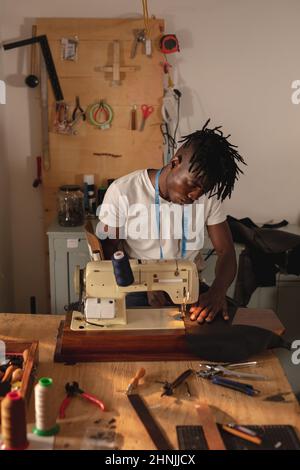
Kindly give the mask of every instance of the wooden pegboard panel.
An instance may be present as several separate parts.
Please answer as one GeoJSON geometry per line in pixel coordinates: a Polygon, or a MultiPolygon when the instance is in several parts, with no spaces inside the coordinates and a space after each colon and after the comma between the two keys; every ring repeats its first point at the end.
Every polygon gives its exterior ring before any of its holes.
{"type": "Polygon", "coordinates": [[[161,63],[163,58],[158,46],[160,37],[164,29],[164,20],[151,19],[150,30],[152,41],[152,58],[146,56],[139,45],[136,57],[131,60],[130,55],[134,35],[132,30],[145,28],[143,19],[88,19],[40,18],[37,22],[37,34],[47,34],[49,43],[66,102],[71,106],[75,105],[75,96],[79,95],[81,105],[84,109],[94,102],[104,99],[113,108],[114,116],[111,128],[107,130],[99,130],[87,123],[80,124],[77,135],[63,135],[55,133],[52,126],[56,102],[49,82],[48,85],[49,135],[50,155],[50,171],[43,171],[43,200],[46,228],[56,216],[56,197],[59,186],[63,184],[83,183],[83,174],[94,174],[96,186],[105,186],[107,179],[118,177],[140,168],[153,168],[163,166],[163,147],[160,129],[163,88],[163,71],[161,63]],[[137,71],[121,73],[121,86],[111,86],[112,74],[96,71],[97,67],[111,65],[113,61],[113,40],[120,40],[120,64],[127,66],[133,65],[138,67],[137,71]],[[139,128],[141,120],[140,106],[145,103],[154,106],[154,112],[148,119],[143,132],[130,130],[130,112],[132,105],[137,104],[137,120],[139,128]],[[60,42],[62,37],[71,38],[75,36],[79,39],[77,61],[62,61],[61,56],[60,42]],[[121,159],[104,156],[93,156],[94,152],[100,153],[104,152],[122,154],[121,159]]]}

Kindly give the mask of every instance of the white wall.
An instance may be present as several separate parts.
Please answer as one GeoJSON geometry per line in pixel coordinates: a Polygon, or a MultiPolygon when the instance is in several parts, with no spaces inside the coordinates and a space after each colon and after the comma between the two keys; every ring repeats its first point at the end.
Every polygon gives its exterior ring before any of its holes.
{"type": "MultiPolygon", "coordinates": [[[[232,133],[231,142],[238,145],[248,164],[230,202],[226,204],[228,213],[240,217],[247,215],[257,221],[288,219],[292,223],[299,222],[300,186],[299,182],[300,164],[298,153],[300,138],[300,107],[291,103],[291,82],[300,78],[300,58],[299,54],[300,34],[300,1],[293,0],[148,0],[150,13],[166,19],[167,32],[175,32],[180,40],[181,53],[169,58],[177,69],[177,85],[183,93],[182,117],[180,129],[181,134],[201,127],[207,118],[211,117],[213,125],[223,124],[225,133],[232,133]]],[[[45,311],[45,290],[43,275],[45,268],[41,201],[39,191],[31,187],[35,172],[34,157],[40,153],[40,128],[38,124],[38,109],[37,92],[21,86],[28,69],[24,49],[2,53],[8,82],[8,98],[6,123],[7,151],[11,184],[10,211],[12,223],[13,262],[15,286],[15,307],[17,311],[27,311],[30,294],[37,296],[39,311],[45,311]]],[[[32,23],[36,17],[130,17],[141,14],[141,0],[87,0],[83,1],[65,0],[0,0],[2,35],[6,41],[30,36],[32,23]]]]}
{"type": "MultiPolygon", "coordinates": [[[[11,240],[10,233],[11,229],[10,208],[9,174],[6,157],[6,149],[7,139],[5,139],[6,108],[5,104],[0,104],[0,202],[1,200],[0,207],[0,312],[10,312],[13,307],[13,295],[11,254],[11,240]]],[[[0,80],[4,79],[4,69],[2,61],[0,56],[0,80]]],[[[0,33],[0,41],[1,39],[1,31],[0,33]]]]}

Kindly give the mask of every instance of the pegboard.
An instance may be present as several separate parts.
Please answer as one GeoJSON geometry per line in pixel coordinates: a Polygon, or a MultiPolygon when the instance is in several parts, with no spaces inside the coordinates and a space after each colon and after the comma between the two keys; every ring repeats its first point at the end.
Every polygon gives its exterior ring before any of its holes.
{"type": "Polygon", "coordinates": [[[108,179],[120,177],[137,169],[148,168],[160,168],[163,164],[163,141],[160,129],[163,88],[163,56],[159,49],[159,40],[164,28],[164,20],[150,19],[150,34],[152,41],[152,57],[147,57],[142,49],[143,44],[139,44],[135,58],[130,57],[134,37],[133,30],[144,28],[144,19],[87,19],[41,18],[37,20],[37,35],[47,35],[65,101],[70,107],[70,112],[75,105],[75,97],[79,95],[82,108],[103,99],[113,108],[114,116],[111,127],[105,130],[100,130],[83,121],[76,127],[77,135],[66,135],[55,133],[53,129],[53,123],[55,111],[55,99],[49,81],[48,89],[49,143],[50,169],[43,172],[43,202],[46,228],[56,216],[56,204],[58,188],[64,184],[83,184],[83,174],[94,174],[96,187],[106,186],[108,179]],[[120,42],[120,66],[136,66],[138,70],[121,73],[121,85],[112,86],[112,74],[96,70],[100,67],[113,65],[113,43],[116,39],[120,42]],[[61,38],[78,38],[77,60],[63,60],[61,52],[61,38]],[[154,111],[147,120],[144,131],[138,131],[142,119],[141,104],[154,105],[154,111]],[[137,105],[137,130],[130,130],[130,113],[133,105],[137,105]],[[94,153],[107,153],[121,155],[118,159],[108,156],[95,156],[94,153]]]}

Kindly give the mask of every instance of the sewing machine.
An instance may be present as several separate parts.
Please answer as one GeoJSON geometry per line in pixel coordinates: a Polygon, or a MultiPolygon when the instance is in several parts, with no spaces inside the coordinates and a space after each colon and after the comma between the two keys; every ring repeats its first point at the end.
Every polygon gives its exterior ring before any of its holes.
{"type": "Polygon", "coordinates": [[[134,279],[133,284],[123,287],[117,284],[111,261],[93,261],[88,263],[84,271],[77,269],[75,276],[76,293],[81,296],[83,304],[82,317],[78,316],[78,312],[73,313],[71,329],[76,330],[83,330],[81,322],[85,323],[84,327],[108,328],[129,329],[182,327],[182,317],[184,317],[186,305],[197,301],[199,288],[198,273],[194,263],[186,260],[177,260],[147,261],[129,260],[134,279]],[[145,309],[140,313],[132,309],[126,310],[126,295],[130,293],[136,293],[146,291],[164,291],[168,293],[173,303],[180,306],[181,315],[178,315],[178,309],[174,307],[162,319],[161,309],[145,309]],[[176,325],[176,317],[181,325],[176,325]],[[135,319],[139,319],[138,324],[135,319]]]}
{"type": "Polygon", "coordinates": [[[75,288],[77,293],[81,298],[83,308],[79,311],[69,312],[59,335],[55,357],[55,361],[65,361],[73,358],[77,360],[95,360],[110,360],[117,354],[118,360],[136,360],[137,356],[152,359],[163,354],[166,359],[168,354],[172,352],[172,359],[181,352],[184,340],[185,330],[184,320],[186,305],[198,301],[199,279],[196,266],[193,262],[186,260],[173,260],[147,261],[129,260],[135,281],[130,285],[122,287],[117,284],[113,268],[112,261],[90,261],[84,270],[77,269],[75,276],[75,288]],[[163,291],[169,294],[174,306],[159,308],[134,308],[126,309],[126,294],[146,291],[163,291]]]}

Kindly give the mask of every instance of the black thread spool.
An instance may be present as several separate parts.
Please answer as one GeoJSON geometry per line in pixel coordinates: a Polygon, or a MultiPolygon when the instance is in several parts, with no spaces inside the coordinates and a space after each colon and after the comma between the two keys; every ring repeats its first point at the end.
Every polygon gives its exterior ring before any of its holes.
{"type": "Polygon", "coordinates": [[[113,267],[116,281],[117,285],[124,287],[128,286],[134,283],[134,278],[132,270],[127,255],[122,251],[118,251],[113,254],[112,259],[113,267]]]}

